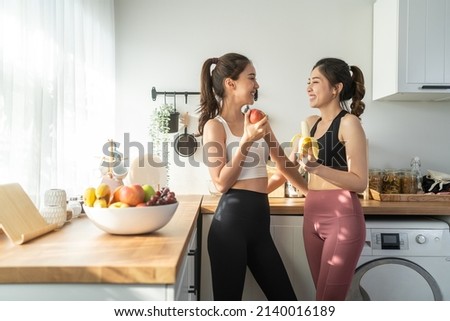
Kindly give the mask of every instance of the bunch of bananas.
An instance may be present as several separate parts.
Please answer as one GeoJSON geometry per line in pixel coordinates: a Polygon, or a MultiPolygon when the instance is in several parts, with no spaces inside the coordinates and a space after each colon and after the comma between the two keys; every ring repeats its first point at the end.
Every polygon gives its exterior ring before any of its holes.
{"type": "Polygon", "coordinates": [[[85,191],[84,196],[84,204],[89,207],[100,207],[104,208],[108,207],[109,200],[111,195],[111,188],[105,183],[100,183],[97,188],[92,187],[88,187],[85,191]]]}

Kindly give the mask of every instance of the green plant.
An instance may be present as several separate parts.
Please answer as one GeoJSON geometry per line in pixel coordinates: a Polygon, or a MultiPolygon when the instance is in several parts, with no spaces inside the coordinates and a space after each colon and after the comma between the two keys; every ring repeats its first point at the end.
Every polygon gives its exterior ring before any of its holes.
{"type": "Polygon", "coordinates": [[[170,140],[169,133],[173,132],[178,130],[178,113],[173,105],[166,103],[154,109],[150,121],[149,132],[150,140],[151,138],[152,153],[160,157],[164,165],[167,169],[168,181],[169,179],[169,150],[170,140]],[[174,125],[176,125],[176,129],[170,128],[174,125]]]}
{"type": "Polygon", "coordinates": [[[155,137],[161,134],[165,134],[169,133],[169,125],[171,114],[175,113],[176,111],[174,106],[170,104],[164,104],[154,110],[151,120],[150,132],[150,136],[155,137]]]}

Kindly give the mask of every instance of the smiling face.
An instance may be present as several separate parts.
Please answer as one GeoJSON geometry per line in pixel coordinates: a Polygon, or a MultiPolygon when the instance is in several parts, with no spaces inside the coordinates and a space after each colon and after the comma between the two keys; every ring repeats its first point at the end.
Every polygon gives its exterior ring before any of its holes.
{"type": "Polygon", "coordinates": [[[310,106],[318,108],[330,104],[338,95],[337,88],[331,86],[330,82],[327,79],[320,71],[319,68],[314,68],[308,81],[307,92],[309,99],[310,106]]]}
{"type": "Polygon", "coordinates": [[[244,70],[242,71],[237,80],[233,80],[229,79],[232,83],[230,87],[233,89],[232,92],[233,99],[242,106],[247,105],[251,105],[254,103],[254,99],[256,91],[260,86],[256,80],[256,72],[253,64],[248,64],[244,70]]]}

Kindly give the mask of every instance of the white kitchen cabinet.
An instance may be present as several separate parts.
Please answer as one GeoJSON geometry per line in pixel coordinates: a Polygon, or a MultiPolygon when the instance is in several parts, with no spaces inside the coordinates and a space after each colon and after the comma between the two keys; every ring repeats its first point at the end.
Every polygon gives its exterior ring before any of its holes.
{"type": "MultiPolygon", "coordinates": [[[[271,234],[282,258],[297,296],[298,300],[315,300],[315,288],[310,273],[305,253],[302,234],[303,216],[297,215],[271,215],[271,234]]],[[[209,258],[207,250],[207,237],[213,216],[212,214],[203,214],[202,231],[201,275],[201,289],[200,300],[204,301],[213,300],[211,274],[209,258]]],[[[243,296],[243,300],[267,300],[249,270],[247,270],[246,278],[243,296]]]]}
{"type": "Polygon", "coordinates": [[[373,47],[373,100],[436,101],[450,100],[450,0],[377,0],[374,4],[373,47]]]}
{"type": "Polygon", "coordinates": [[[195,260],[198,252],[197,245],[197,230],[195,230],[191,238],[186,255],[182,263],[182,267],[177,277],[177,282],[174,288],[175,292],[174,299],[177,301],[197,301],[197,293],[196,270],[196,264],[195,260]]]}

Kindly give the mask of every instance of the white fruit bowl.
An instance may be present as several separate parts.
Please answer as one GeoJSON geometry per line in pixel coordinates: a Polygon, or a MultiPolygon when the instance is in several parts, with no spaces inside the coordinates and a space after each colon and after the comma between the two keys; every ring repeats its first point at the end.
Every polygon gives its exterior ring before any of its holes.
{"type": "Polygon", "coordinates": [[[111,234],[128,235],[151,233],[165,226],[172,218],[178,206],[178,202],[172,204],[152,206],[142,207],[112,208],[84,207],[87,216],[96,226],[102,230],[111,234]]]}

